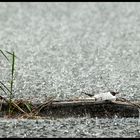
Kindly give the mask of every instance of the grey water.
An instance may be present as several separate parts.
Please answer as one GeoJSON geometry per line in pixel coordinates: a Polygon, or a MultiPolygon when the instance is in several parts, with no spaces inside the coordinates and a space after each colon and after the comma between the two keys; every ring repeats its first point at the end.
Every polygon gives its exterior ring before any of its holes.
{"type": "MultiPolygon", "coordinates": [[[[140,43],[139,39],[140,35],[139,23],[140,19],[140,3],[129,2],[125,3],[121,2],[110,3],[96,2],[92,3],[88,2],[83,3],[56,2],[51,3],[35,2],[19,2],[11,3],[0,2],[0,49],[10,51],[14,51],[18,57],[16,60],[16,69],[14,85],[14,98],[23,99],[27,99],[39,102],[45,101],[48,97],[53,96],[57,99],[73,99],[83,96],[82,91],[92,94],[96,94],[110,90],[119,91],[121,97],[125,98],[132,101],[139,101],[140,97],[140,43]]],[[[85,117],[86,118],[71,118],[51,120],[14,120],[0,119],[0,137],[140,137],[139,119],[129,118],[102,119],[85,117]]],[[[5,59],[0,54],[0,79],[8,85],[9,76],[10,74],[9,65],[5,59]]],[[[2,91],[0,91],[0,95],[7,96],[2,91]]]]}
{"type": "Polygon", "coordinates": [[[0,124],[0,130],[1,134],[0,137],[21,137],[26,138],[24,137],[31,138],[38,137],[45,138],[43,137],[50,138],[57,138],[55,137],[62,138],[88,138],[92,138],[115,137],[124,137],[128,138],[132,137],[135,138],[139,138],[140,136],[140,132],[139,127],[137,124],[137,120],[133,118],[126,119],[122,118],[110,119],[99,119],[98,117],[98,124],[96,124],[95,118],[91,118],[85,117],[83,118],[74,119],[76,118],[56,119],[57,120],[44,119],[35,120],[17,119],[8,120],[4,119],[1,119],[0,124]]]}

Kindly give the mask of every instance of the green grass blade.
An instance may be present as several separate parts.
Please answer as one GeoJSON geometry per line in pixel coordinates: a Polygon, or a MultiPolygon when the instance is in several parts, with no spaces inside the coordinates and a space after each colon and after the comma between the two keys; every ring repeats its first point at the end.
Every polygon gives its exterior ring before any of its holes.
{"type": "Polygon", "coordinates": [[[14,73],[15,59],[15,55],[13,51],[12,56],[12,63],[11,76],[11,81],[10,90],[11,90],[9,98],[10,98],[9,101],[9,115],[11,112],[12,101],[13,89],[13,85],[14,77],[14,73]]]}
{"type": "MultiPolygon", "coordinates": [[[[13,54],[14,53],[12,53],[8,51],[6,51],[7,53],[13,56],[13,54]]],[[[15,54],[14,55],[17,59],[18,58],[15,54]]]]}
{"type": "Polygon", "coordinates": [[[15,60],[15,55],[13,51],[12,60],[12,81],[14,76],[14,72],[15,60]]]}
{"type": "Polygon", "coordinates": [[[31,104],[27,103],[25,103],[25,105],[30,112],[32,112],[31,108],[31,104]]]}
{"type": "Polygon", "coordinates": [[[11,95],[12,93],[11,92],[6,85],[3,85],[5,84],[0,81],[0,83],[11,95]]]}
{"type": "Polygon", "coordinates": [[[7,60],[9,61],[8,57],[6,56],[4,52],[0,49],[0,51],[7,60]]]}
{"type": "Polygon", "coordinates": [[[14,75],[14,71],[15,67],[14,69],[15,63],[15,56],[13,51],[12,60],[12,66],[11,73],[12,71],[11,75],[12,73],[11,77],[12,75],[11,80],[11,95],[13,92],[13,85],[14,75]]]}
{"type": "MultiPolygon", "coordinates": [[[[14,104],[14,106],[15,106],[19,109],[20,109],[19,106],[16,105],[16,104],[12,103],[13,89],[14,78],[15,64],[15,58],[17,58],[14,52],[10,53],[12,52],[5,51],[6,53],[11,55],[12,59],[11,57],[12,61],[11,59],[11,67],[10,65],[11,69],[11,75],[10,84],[10,88],[7,87],[4,83],[0,81],[0,88],[3,92],[7,94],[7,93],[11,93],[9,95],[9,102],[8,100],[9,104],[9,114],[11,114],[12,104],[14,104]]],[[[0,49],[0,51],[5,58],[10,62],[10,61],[3,51],[0,49]]],[[[27,107],[28,109],[29,111],[29,107],[27,107]]]]}
{"type": "Polygon", "coordinates": [[[3,92],[7,94],[7,93],[2,87],[1,85],[0,88],[3,92]]]}

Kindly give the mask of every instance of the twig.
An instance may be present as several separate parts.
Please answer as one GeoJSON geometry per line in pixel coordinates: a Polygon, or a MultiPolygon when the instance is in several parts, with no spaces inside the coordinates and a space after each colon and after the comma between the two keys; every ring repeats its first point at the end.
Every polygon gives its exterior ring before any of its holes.
{"type": "Polygon", "coordinates": [[[134,103],[124,98],[119,98],[120,102],[121,101],[123,100],[123,102],[126,102],[131,104],[139,108],[140,108],[140,105],[136,103],[134,103]],[[120,100],[120,99],[121,99],[122,100],[120,100]]]}
{"type": "MultiPolygon", "coordinates": [[[[23,113],[26,113],[27,114],[25,111],[20,108],[17,104],[12,101],[11,104],[16,108],[23,113]]],[[[9,104],[9,100],[8,100],[5,98],[1,96],[0,95],[0,99],[2,99],[7,103],[9,104]]]]}
{"type": "Polygon", "coordinates": [[[45,107],[53,102],[53,99],[56,97],[50,97],[50,99],[49,99],[44,103],[43,103],[40,105],[34,110],[32,111],[35,112],[35,116],[36,115],[45,107]]]}

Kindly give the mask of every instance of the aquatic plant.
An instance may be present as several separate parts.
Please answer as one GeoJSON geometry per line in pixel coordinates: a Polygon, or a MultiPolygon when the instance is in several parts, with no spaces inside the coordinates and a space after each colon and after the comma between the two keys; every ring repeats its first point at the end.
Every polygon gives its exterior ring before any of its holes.
{"type": "Polygon", "coordinates": [[[14,50],[12,53],[7,51],[5,51],[5,52],[0,49],[1,54],[3,55],[10,64],[11,69],[10,67],[11,73],[10,80],[9,81],[10,85],[10,89],[7,85],[6,87],[6,84],[1,81],[0,82],[0,89],[6,94],[8,94],[9,100],[9,113],[11,113],[12,102],[13,94],[14,94],[13,90],[14,80],[15,66],[15,58],[16,58],[14,50]],[[8,55],[10,56],[7,56],[8,55]]]}
{"type": "Polygon", "coordinates": [[[32,118],[34,118],[38,117],[38,115],[41,109],[43,108],[52,102],[52,100],[54,97],[49,99],[44,103],[40,104],[39,106],[35,107],[33,105],[30,101],[26,101],[19,99],[21,100],[13,100],[14,94],[14,89],[13,91],[15,76],[15,58],[18,58],[15,54],[14,50],[12,53],[7,51],[2,51],[0,48],[0,54],[2,54],[6,59],[10,65],[10,80],[8,81],[10,85],[10,87],[6,85],[7,84],[1,81],[0,82],[0,88],[7,96],[8,94],[8,99],[4,97],[3,98],[0,94],[0,100],[4,100],[8,105],[8,115],[9,113],[8,117],[11,117],[12,114],[15,109],[16,109],[21,112],[24,114],[20,117],[32,118]],[[26,111],[23,110],[22,107],[25,106],[26,111]]]}

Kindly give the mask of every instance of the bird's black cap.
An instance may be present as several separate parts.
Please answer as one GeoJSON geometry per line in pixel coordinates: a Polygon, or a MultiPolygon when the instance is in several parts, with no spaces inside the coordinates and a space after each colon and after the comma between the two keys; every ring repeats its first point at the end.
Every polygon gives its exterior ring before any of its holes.
{"type": "Polygon", "coordinates": [[[110,91],[110,93],[114,96],[117,94],[119,94],[119,92],[110,91]]]}

